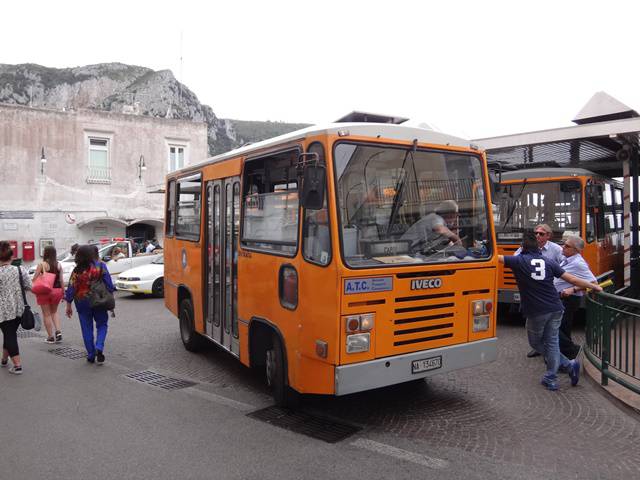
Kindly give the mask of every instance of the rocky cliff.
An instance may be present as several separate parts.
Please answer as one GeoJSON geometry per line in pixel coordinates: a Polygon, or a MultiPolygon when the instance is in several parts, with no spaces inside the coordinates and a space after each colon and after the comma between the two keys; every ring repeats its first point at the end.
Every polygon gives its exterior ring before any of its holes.
{"type": "Polygon", "coordinates": [[[204,121],[208,126],[209,155],[221,153],[245,144],[298,129],[305,125],[268,122],[238,122],[218,118],[209,106],[201,104],[193,92],[176,80],[172,72],[168,70],[156,71],[143,67],[114,63],[60,69],[50,68],[32,64],[9,65],[0,64],[0,103],[16,104],[55,109],[98,109],[124,113],[204,121]]]}

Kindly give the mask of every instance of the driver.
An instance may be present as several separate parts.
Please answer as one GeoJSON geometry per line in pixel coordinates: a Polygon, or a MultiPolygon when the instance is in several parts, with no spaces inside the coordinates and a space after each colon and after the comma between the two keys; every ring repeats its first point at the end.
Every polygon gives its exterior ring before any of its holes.
{"type": "Polygon", "coordinates": [[[414,248],[420,244],[428,245],[433,242],[442,239],[460,245],[461,243],[460,237],[453,231],[457,231],[458,204],[453,200],[445,200],[436,207],[435,211],[426,215],[415,223],[402,235],[401,240],[411,240],[411,247],[414,248]]]}

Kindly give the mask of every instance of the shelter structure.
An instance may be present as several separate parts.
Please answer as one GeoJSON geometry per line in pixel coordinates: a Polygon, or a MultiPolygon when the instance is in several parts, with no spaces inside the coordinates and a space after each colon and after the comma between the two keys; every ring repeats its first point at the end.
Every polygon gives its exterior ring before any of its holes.
{"type": "Polygon", "coordinates": [[[489,163],[499,170],[515,166],[545,167],[578,167],[613,178],[622,177],[624,185],[623,204],[625,261],[624,284],[638,291],[638,280],[637,271],[640,249],[638,203],[637,195],[633,199],[631,193],[639,189],[639,149],[640,115],[636,111],[604,92],[597,92],[578,113],[573,121],[573,126],[494,137],[474,139],[474,143],[486,150],[489,163]]]}

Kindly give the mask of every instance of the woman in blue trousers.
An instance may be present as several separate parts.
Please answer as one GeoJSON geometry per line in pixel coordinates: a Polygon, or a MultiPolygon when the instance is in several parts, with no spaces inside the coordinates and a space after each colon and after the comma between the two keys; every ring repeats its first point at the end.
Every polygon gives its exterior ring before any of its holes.
{"type": "Polygon", "coordinates": [[[87,362],[92,363],[103,364],[105,360],[104,351],[104,345],[108,328],[108,310],[91,308],[88,298],[91,283],[98,281],[103,281],[110,292],[115,290],[107,267],[102,262],[96,263],[93,258],[93,250],[91,246],[85,245],[79,248],[75,257],[76,266],[71,275],[68,287],[65,293],[66,307],[66,314],[70,319],[72,312],[71,301],[75,303],[79,318],[84,342],[87,353],[87,362]],[[97,334],[94,340],[94,321],[97,334]]]}

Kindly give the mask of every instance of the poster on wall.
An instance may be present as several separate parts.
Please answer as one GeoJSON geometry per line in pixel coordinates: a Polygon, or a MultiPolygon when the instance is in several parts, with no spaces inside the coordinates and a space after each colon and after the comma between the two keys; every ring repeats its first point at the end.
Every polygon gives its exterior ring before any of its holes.
{"type": "Polygon", "coordinates": [[[55,246],[55,240],[52,238],[40,238],[39,243],[39,253],[42,258],[44,252],[44,248],[48,246],[55,246]]]}

